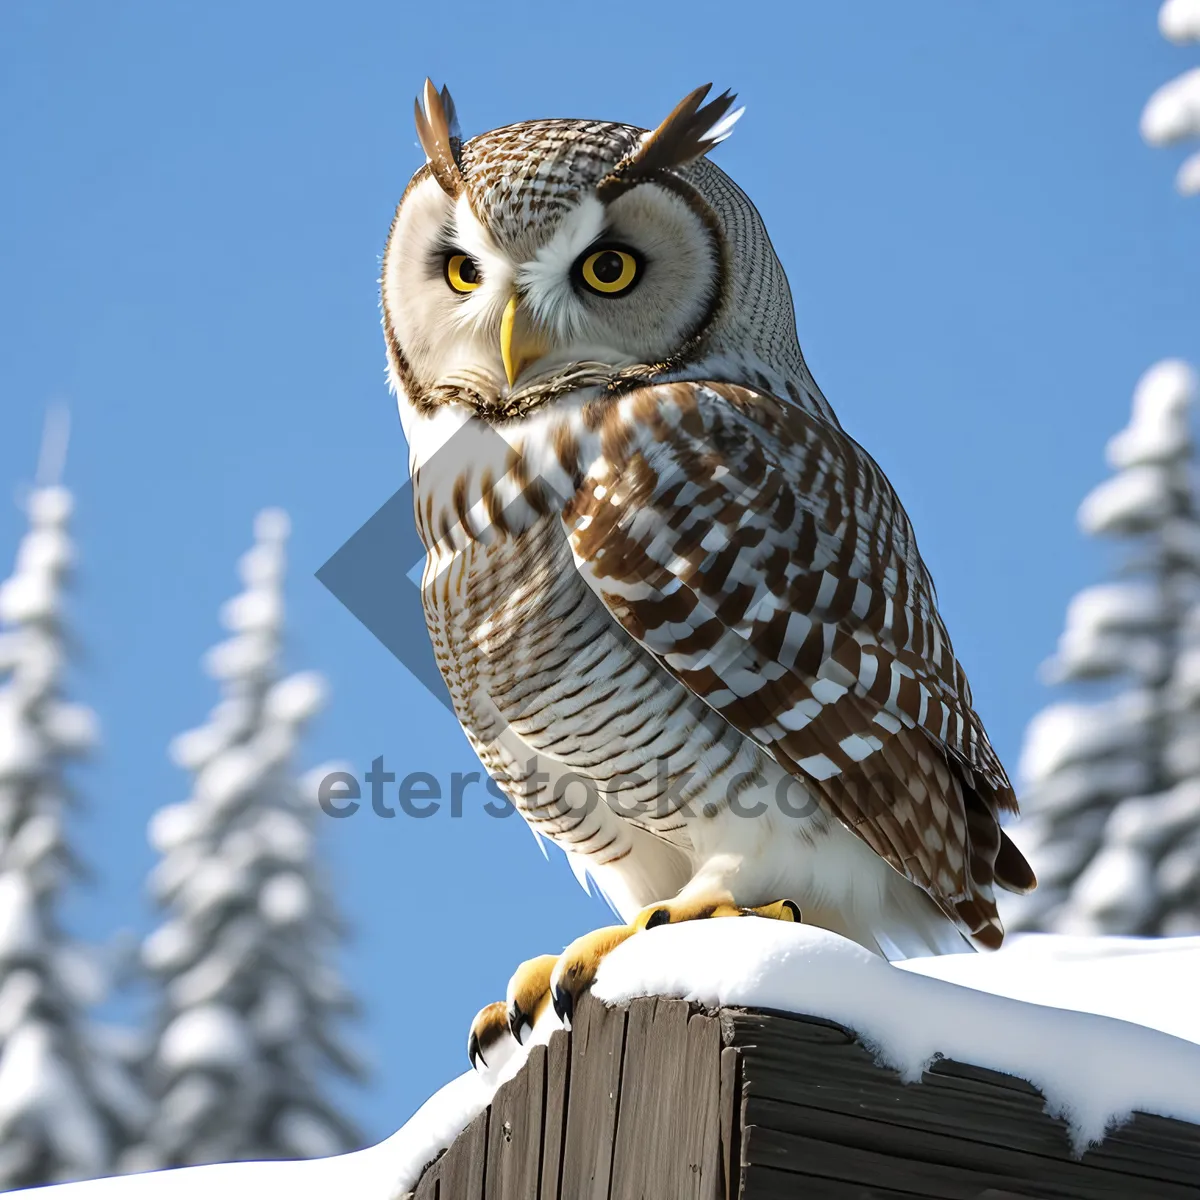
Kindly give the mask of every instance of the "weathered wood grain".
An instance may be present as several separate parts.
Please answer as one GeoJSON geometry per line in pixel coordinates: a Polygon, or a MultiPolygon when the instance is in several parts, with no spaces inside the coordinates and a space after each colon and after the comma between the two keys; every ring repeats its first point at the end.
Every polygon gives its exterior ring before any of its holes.
{"type": "Polygon", "coordinates": [[[1066,1165],[1074,1175],[1081,1166],[1194,1187],[1200,1182],[1200,1131],[1186,1123],[1141,1115],[1077,1159],[1064,1120],[1047,1115],[1042,1094],[1025,1080],[946,1060],[926,1072],[920,1085],[904,1084],[896,1072],[880,1066],[860,1043],[830,1036],[828,1023],[815,1024],[790,1016],[732,1012],[726,1015],[727,1034],[741,1049],[743,1077],[756,1096],[900,1126],[911,1141],[922,1132],[952,1136],[966,1155],[987,1156],[993,1145],[1045,1159],[1041,1172],[1054,1176],[1056,1163],[1066,1165]]]}
{"type": "Polygon", "coordinates": [[[620,1103],[609,1200],[644,1200],[667,1196],[681,1200],[719,1200],[719,1083],[720,1027],[716,1020],[699,1014],[692,1016],[688,1005],[681,1001],[651,999],[632,1002],[627,1019],[620,1103]]]}
{"type": "MultiPolygon", "coordinates": [[[[916,1151],[912,1157],[889,1150],[879,1150],[801,1135],[768,1127],[747,1126],[743,1139],[743,1159],[749,1165],[761,1164],[783,1171],[799,1168],[805,1176],[814,1176],[842,1184],[847,1195],[855,1194],[847,1185],[863,1188],[884,1188],[924,1200],[976,1200],[980,1193],[998,1182],[988,1170],[927,1161],[916,1151]]],[[[1038,1182],[1045,1200],[1087,1195],[1038,1182]]],[[[1138,1194],[1125,1191],[1125,1199],[1130,1200],[1138,1194]]]]}
{"type": "Polygon", "coordinates": [[[719,1021],[701,1014],[694,1014],[689,1018],[685,1085],[684,1094],[689,1116],[686,1126],[683,1161],[686,1171],[679,1194],[686,1200],[721,1200],[724,1190],[721,1156],[720,1108],[721,1102],[721,1034],[719,1021]]]}
{"type": "Polygon", "coordinates": [[[674,1195],[679,1185],[677,1166],[688,1111],[685,1083],[689,1005],[678,1001],[639,1000],[630,1005],[626,1025],[621,1096],[614,1149],[612,1182],[608,1195],[612,1200],[639,1200],[653,1194],[674,1195]]]}
{"type": "Polygon", "coordinates": [[[566,1118],[569,1090],[570,1039],[567,1033],[557,1030],[551,1036],[547,1045],[545,1072],[544,1128],[542,1142],[539,1200],[560,1200],[561,1171],[565,1142],[566,1118]]]}
{"type": "Polygon", "coordinates": [[[426,1170],[414,1194],[414,1200],[483,1200],[487,1152],[489,1111],[486,1110],[473,1120],[441,1157],[426,1170]]]}
{"type": "MultiPolygon", "coordinates": [[[[780,1170],[760,1165],[747,1167],[744,1177],[744,1196],[756,1200],[913,1200],[913,1194],[880,1187],[862,1187],[806,1174],[780,1170]]],[[[1014,1197],[1013,1200],[1047,1200],[1043,1195],[1026,1197],[1014,1197]]],[[[973,1200],[982,1200],[982,1196],[976,1196],[973,1200]]]]}
{"type": "Polygon", "coordinates": [[[726,1046],[720,1051],[720,1141],[723,1200],[737,1200],[739,1189],[740,1163],[740,1056],[736,1047],[726,1046]]]}
{"type": "MultiPolygon", "coordinates": [[[[856,1173],[861,1163],[880,1156],[890,1164],[892,1188],[899,1187],[898,1179],[909,1179],[925,1188],[913,1188],[919,1194],[975,1197],[984,1187],[999,1186],[1019,1192],[1037,1186],[1048,1196],[1079,1197],[1116,1200],[1144,1197],[1148,1200],[1194,1200],[1195,1189],[1073,1161],[1060,1161],[1015,1150],[1008,1146],[958,1139],[949,1120],[941,1133],[906,1128],[862,1116],[759,1099],[750,1094],[746,1109],[747,1126],[770,1129],[769,1143],[780,1137],[793,1161],[804,1161],[805,1169],[817,1174],[808,1143],[821,1142],[831,1172],[843,1170],[850,1156],[856,1173]],[[945,1191],[933,1190],[932,1180],[944,1180],[945,1191]],[[955,1190],[954,1180],[961,1180],[966,1191],[955,1190]]],[[[748,1159],[786,1168],[777,1158],[761,1158],[761,1139],[747,1133],[748,1159]]],[[[835,1174],[831,1177],[866,1183],[887,1182],[882,1178],[835,1174]]]]}
{"type": "Polygon", "coordinates": [[[575,1014],[574,1029],[533,1050],[521,1073],[498,1091],[491,1105],[422,1176],[413,1200],[797,1200],[1200,1200],[1200,1127],[1140,1113],[1081,1157],[1074,1155],[1064,1121],[1047,1115],[1043,1096],[1028,1082],[971,1065],[939,1060],[912,1085],[879,1064],[850,1031],[833,1022],[774,1012],[729,1010],[706,1014],[680,1001],[652,998],[610,1009],[586,996],[575,1014]]]}
{"type": "Polygon", "coordinates": [[[608,1200],[620,1092],[626,1017],[626,1009],[617,1007],[609,1008],[585,995],[575,1013],[571,1035],[570,1078],[560,1192],[561,1200],[608,1200]]]}
{"type": "Polygon", "coordinates": [[[546,1047],[533,1046],[522,1070],[496,1092],[490,1106],[484,1200],[537,1200],[542,1156],[546,1047]]]}

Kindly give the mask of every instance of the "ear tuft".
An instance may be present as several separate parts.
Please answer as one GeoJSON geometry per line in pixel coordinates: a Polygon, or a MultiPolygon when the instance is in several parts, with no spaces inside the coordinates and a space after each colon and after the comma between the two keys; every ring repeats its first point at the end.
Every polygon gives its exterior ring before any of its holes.
{"type": "Polygon", "coordinates": [[[433,174],[439,185],[450,197],[457,197],[464,184],[459,157],[462,141],[455,105],[446,86],[438,93],[431,80],[426,78],[422,99],[415,101],[414,114],[418,136],[433,174]]]}
{"type": "Polygon", "coordinates": [[[598,184],[597,193],[601,199],[607,201],[658,173],[680,167],[702,156],[728,137],[745,108],[730,111],[737,97],[728,90],[706,104],[705,100],[712,87],[711,82],[696,89],[683,99],[657,128],[643,137],[637,149],[620,163],[598,184]]]}

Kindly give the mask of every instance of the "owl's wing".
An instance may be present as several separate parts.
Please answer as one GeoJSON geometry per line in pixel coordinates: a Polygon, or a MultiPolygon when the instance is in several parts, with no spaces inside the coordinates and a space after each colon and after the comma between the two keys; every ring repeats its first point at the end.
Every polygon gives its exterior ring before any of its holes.
{"type": "Polygon", "coordinates": [[[579,465],[582,482],[562,512],[579,572],[616,620],[676,678],[809,786],[824,807],[899,871],[926,890],[963,930],[983,944],[996,945],[1003,936],[994,905],[993,882],[1017,891],[1033,886],[1032,872],[999,828],[999,814],[1017,809],[1013,790],[972,705],[969,685],[953,651],[906,513],[879,466],[846,433],[796,406],[731,384],[678,383],[648,387],[600,404],[592,417],[601,451],[579,465]]]}

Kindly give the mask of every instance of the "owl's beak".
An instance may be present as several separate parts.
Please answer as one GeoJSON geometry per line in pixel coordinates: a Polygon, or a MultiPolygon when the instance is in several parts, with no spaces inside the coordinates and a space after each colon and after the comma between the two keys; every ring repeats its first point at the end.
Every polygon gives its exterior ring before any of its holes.
{"type": "Polygon", "coordinates": [[[519,297],[514,295],[507,304],[501,320],[500,339],[501,354],[508,383],[511,388],[524,369],[544,355],[549,347],[544,338],[539,335],[525,309],[521,306],[519,297]]]}

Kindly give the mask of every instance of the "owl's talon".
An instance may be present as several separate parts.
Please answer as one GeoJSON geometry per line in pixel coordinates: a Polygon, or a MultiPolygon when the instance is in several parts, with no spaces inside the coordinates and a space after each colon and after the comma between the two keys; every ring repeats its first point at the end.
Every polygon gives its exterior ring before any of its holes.
{"type": "Polygon", "coordinates": [[[491,1003],[479,1012],[472,1023],[468,1038],[468,1056],[474,1069],[494,1070],[506,1062],[517,1047],[524,1044],[539,1019],[551,1004],[550,980],[558,955],[543,955],[522,963],[513,974],[508,986],[506,1000],[491,1003]]]}
{"type": "Polygon", "coordinates": [[[558,955],[543,955],[523,962],[514,973],[508,985],[506,1018],[508,1029],[518,1044],[522,1044],[550,1003],[550,982],[558,955]]]}
{"type": "Polygon", "coordinates": [[[527,1014],[517,1010],[510,1010],[508,1014],[508,1027],[511,1035],[519,1045],[523,1045],[525,1036],[532,1031],[532,1023],[527,1014]]]}
{"type": "Polygon", "coordinates": [[[489,1005],[475,1017],[468,1041],[468,1054],[474,1067],[491,1069],[498,1059],[496,1052],[509,1038],[517,1045],[523,1045],[547,1008],[552,1007],[563,1027],[570,1029],[578,997],[590,987],[605,956],[637,932],[695,919],[751,915],[792,922],[801,920],[800,908],[789,899],[758,907],[737,907],[727,893],[719,893],[703,899],[675,900],[650,906],[638,913],[629,925],[601,928],[576,939],[561,956],[543,955],[522,963],[512,975],[507,991],[507,1000],[489,1005]]]}
{"type": "Polygon", "coordinates": [[[479,1047],[479,1038],[473,1028],[469,1034],[468,1043],[468,1058],[473,1069],[478,1069],[478,1063],[482,1062],[485,1069],[487,1066],[487,1062],[479,1047]]]}
{"type": "Polygon", "coordinates": [[[472,1068],[478,1070],[480,1062],[486,1070],[490,1066],[487,1055],[493,1055],[493,1063],[496,1059],[494,1052],[505,1037],[509,1035],[507,1019],[507,1004],[501,1000],[483,1007],[473,1021],[468,1036],[467,1052],[472,1068]]]}
{"type": "Polygon", "coordinates": [[[626,940],[637,933],[663,925],[707,918],[753,916],[792,922],[801,921],[801,911],[794,901],[784,900],[758,907],[738,907],[728,893],[720,892],[701,898],[677,899],[643,908],[629,925],[604,928],[585,935],[571,944],[555,963],[550,979],[550,991],[555,1011],[561,1021],[569,1028],[577,999],[592,984],[605,957],[626,940]]]}
{"type": "Polygon", "coordinates": [[[572,994],[566,989],[560,986],[555,986],[552,990],[552,1004],[557,1017],[565,1029],[570,1030],[571,1026],[574,1008],[574,1000],[572,994]]]}
{"type": "Polygon", "coordinates": [[[797,923],[802,923],[802,914],[798,905],[793,900],[785,899],[768,905],[743,910],[744,915],[754,915],[770,919],[780,920],[797,923]]]}

